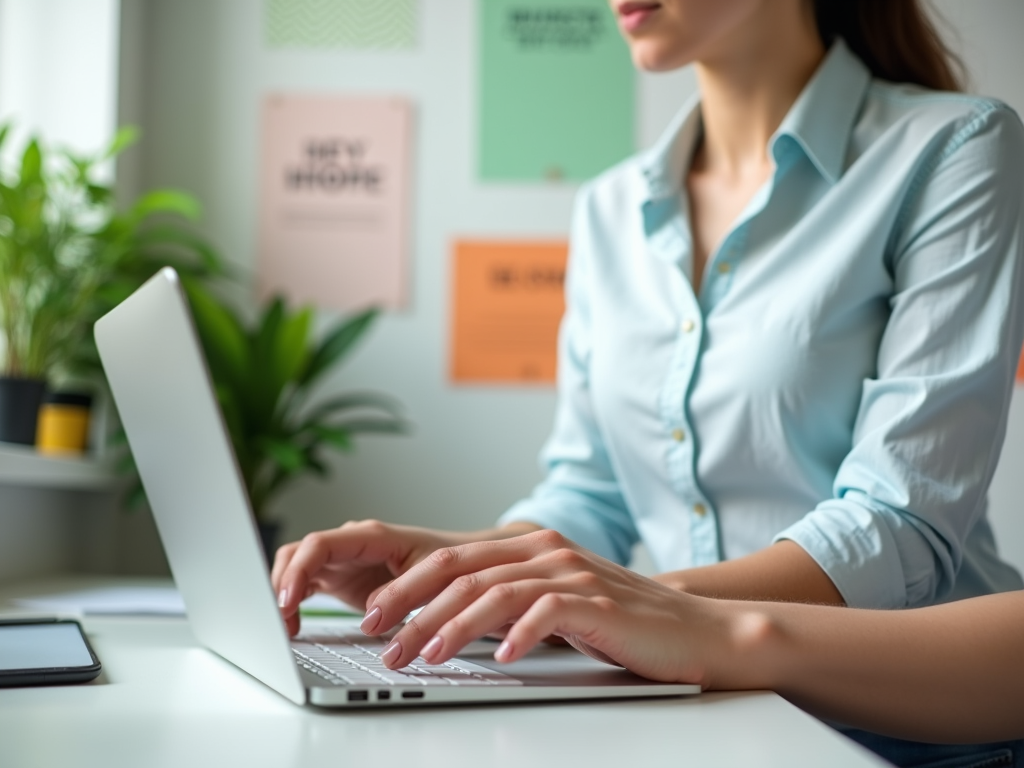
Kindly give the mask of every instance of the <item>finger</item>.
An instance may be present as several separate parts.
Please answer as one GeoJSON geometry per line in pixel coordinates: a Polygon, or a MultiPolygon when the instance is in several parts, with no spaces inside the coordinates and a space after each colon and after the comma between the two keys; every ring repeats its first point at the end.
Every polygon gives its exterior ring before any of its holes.
{"type": "Polygon", "coordinates": [[[271,585],[276,596],[279,593],[281,576],[286,568],[298,546],[298,542],[291,542],[278,548],[275,554],[271,572],[271,585]]]}
{"type": "Polygon", "coordinates": [[[584,557],[575,552],[575,545],[555,532],[548,530],[504,540],[490,541],[439,549],[390,583],[377,595],[369,609],[381,609],[381,618],[371,634],[379,634],[392,628],[412,610],[430,602],[457,579],[492,568],[524,562],[542,554],[561,549],[579,559],[582,568],[584,557]]]}
{"type": "Polygon", "coordinates": [[[618,648],[612,647],[611,639],[617,635],[623,610],[612,600],[605,596],[589,597],[573,594],[550,592],[537,599],[515,624],[494,654],[496,661],[507,663],[520,659],[540,642],[550,635],[571,636],[580,640],[598,651],[610,660],[614,660],[618,654],[618,648]]]}
{"type": "Polygon", "coordinates": [[[299,633],[301,621],[300,613],[297,611],[285,618],[285,624],[289,637],[294,637],[299,633]]]}
{"type": "Polygon", "coordinates": [[[371,609],[379,594],[391,584],[393,580],[389,580],[379,585],[377,588],[373,589],[367,597],[365,605],[367,612],[371,609]]]}
{"type": "Polygon", "coordinates": [[[422,652],[427,659],[441,658],[440,653],[447,659],[456,654],[452,644],[458,648],[514,621],[538,598],[546,592],[570,592],[588,595],[598,594],[604,583],[592,573],[584,571],[561,576],[543,559],[496,567],[459,577],[402,628],[395,638],[403,652],[388,661],[402,667],[422,652]]]}
{"type": "MultiPolygon", "coordinates": [[[[570,588],[562,580],[531,579],[510,583],[501,583],[490,589],[479,599],[455,617],[445,623],[419,652],[430,663],[443,663],[456,655],[468,644],[494,631],[515,624],[540,599],[547,594],[560,592],[560,588],[570,588]]],[[[507,629],[506,640],[511,630],[507,629]]]]}
{"type": "Polygon", "coordinates": [[[332,530],[312,533],[303,538],[281,574],[279,589],[279,602],[284,615],[289,616],[297,610],[311,583],[325,566],[333,562],[354,562],[377,563],[386,562],[400,555],[401,544],[385,525],[373,520],[332,530]]]}
{"type": "Polygon", "coordinates": [[[417,656],[424,645],[435,636],[440,628],[471,605],[495,585],[517,581],[538,575],[530,572],[531,562],[493,567],[477,573],[469,573],[457,578],[412,618],[408,620],[395,637],[405,652],[394,658],[394,663],[400,666],[417,656]]]}

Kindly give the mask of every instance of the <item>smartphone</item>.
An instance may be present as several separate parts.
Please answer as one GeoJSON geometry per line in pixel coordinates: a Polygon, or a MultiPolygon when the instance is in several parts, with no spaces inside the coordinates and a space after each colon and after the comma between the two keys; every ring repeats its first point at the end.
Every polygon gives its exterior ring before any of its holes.
{"type": "Polygon", "coordinates": [[[0,686],[6,687],[87,682],[97,677],[101,670],[101,664],[88,642],[79,623],[73,620],[43,619],[0,619],[0,686]]]}

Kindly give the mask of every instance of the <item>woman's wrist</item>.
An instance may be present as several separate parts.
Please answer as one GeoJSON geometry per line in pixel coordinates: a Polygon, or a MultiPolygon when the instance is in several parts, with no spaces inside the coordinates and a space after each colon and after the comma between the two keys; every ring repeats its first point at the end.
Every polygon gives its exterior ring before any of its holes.
{"type": "Polygon", "coordinates": [[[688,600],[696,600],[711,632],[699,640],[703,647],[694,649],[703,657],[705,687],[716,690],[775,689],[784,680],[786,663],[789,651],[781,623],[774,604],[755,603],[688,596],[688,600]]]}
{"type": "Polygon", "coordinates": [[[653,576],[652,579],[661,584],[677,591],[686,593],[690,591],[686,588],[685,577],[686,571],[674,571],[672,572],[660,573],[653,576]]]}

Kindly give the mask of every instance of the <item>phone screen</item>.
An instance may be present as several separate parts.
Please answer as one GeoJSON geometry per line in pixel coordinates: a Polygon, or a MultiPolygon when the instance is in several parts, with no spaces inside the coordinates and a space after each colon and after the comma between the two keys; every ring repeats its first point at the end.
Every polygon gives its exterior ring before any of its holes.
{"type": "Polygon", "coordinates": [[[0,625],[0,671],[85,667],[92,666],[94,662],[77,623],[42,623],[38,624],[22,624],[0,625]]]}

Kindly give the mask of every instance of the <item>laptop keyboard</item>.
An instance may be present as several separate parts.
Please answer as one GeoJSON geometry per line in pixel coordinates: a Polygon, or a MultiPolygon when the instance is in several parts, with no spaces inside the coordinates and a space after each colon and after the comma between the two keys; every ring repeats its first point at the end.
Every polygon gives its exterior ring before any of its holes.
{"type": "Polygon", "coordinates": [[[421,656],[409,665],[399,670],[389,670],[378,657],[387,645],[362,636],[318,637],[298,638],[292,642],[292,650],[298,665],[334,685],[381,686],[466,686],[523,685],[522,681],[479,665],[456,658],[439,665],[428,664],[421,656]]]}

